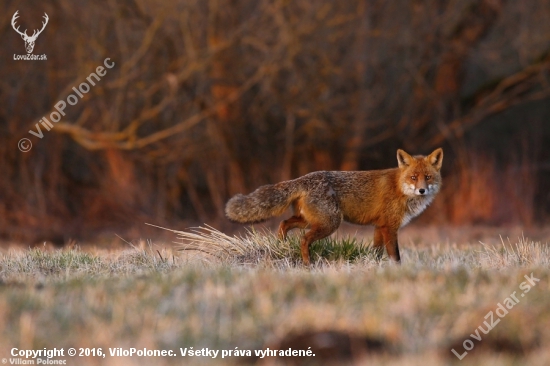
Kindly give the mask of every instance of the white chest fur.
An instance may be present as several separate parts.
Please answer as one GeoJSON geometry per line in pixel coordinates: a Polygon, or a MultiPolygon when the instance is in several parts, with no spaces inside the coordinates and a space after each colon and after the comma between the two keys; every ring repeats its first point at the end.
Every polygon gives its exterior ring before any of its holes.
{"type": "Polygon", "coordinates": [[[418,196],[409,198],[407,202],[407,207],[403,218],[401,223],[401,227],[402,227],[409,223],[411,219],[417,216],[425,210],[434,199],[434,195],[427,195],[425,196],[418,196]]]}

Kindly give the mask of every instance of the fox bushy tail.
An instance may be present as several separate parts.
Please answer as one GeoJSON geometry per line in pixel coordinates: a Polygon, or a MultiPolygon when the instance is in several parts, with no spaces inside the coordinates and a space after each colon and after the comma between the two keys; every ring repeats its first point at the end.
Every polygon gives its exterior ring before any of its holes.
{"type": "Polygon", "coordinates": [[[227,203],[225,209],[226,216],[233,221],[241,223],[254,223],[263,221],[275,216],[281,215],[288,207],[299,195],[291,181],[287,181],[272,185],[265,185],[260,187],[248,195],[238,194],[231,198],[227,203]]]}

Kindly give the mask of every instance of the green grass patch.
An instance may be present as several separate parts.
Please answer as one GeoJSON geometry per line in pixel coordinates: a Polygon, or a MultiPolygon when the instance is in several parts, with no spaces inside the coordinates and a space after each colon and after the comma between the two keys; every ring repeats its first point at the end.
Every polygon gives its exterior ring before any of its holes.
{"type": "MultiPolygon", "coordinates": [[[[372,243],[357,238],[353,236],[349,236],[341,238],[331,236],[314,242],[310,247],[310,256],[315,263],[320,260],[333,261],[346,261],[353,262],[362,259],[375,259],[376,255],[372,247],[372,243]]],[[[287,244],[280,240],[276,243],[282,248],[288,248],[288,250],[279,250],[280,259],[287,257],[291,258],[296,262],[302,260],[301,254],[300,243],[304,231],[299,234],[294,234],[289,236],[287,240],[287,244]]]]}

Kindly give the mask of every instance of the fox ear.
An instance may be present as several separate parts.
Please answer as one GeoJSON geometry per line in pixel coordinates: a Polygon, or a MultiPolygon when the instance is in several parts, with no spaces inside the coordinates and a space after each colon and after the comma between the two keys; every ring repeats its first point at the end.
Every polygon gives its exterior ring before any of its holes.
{"type": "Polygon", "coordinates": [[[443,157],[443,152],[442,148],[437,148],[439,149],[434,150],[427,158],[430,164],[434,166],[438,171],[441,169],[443,157]]]}
{"type": "Polygon", "coordinates": [[[411,163],[413,159],[414,158],[403,150],[399,149],[397,151],[397,156],[398,164],[399,168],[403,168],[409,166],[411,163]]]}

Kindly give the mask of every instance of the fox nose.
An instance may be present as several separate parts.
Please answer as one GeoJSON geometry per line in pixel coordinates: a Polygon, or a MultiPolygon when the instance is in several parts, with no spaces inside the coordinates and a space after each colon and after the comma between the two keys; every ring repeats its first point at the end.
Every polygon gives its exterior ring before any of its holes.
{"type": "Polygon", "coordinates": [[[426,190],[424,189],[419,189],[419,193],[422,194],[424,194],[426,190]]]}

